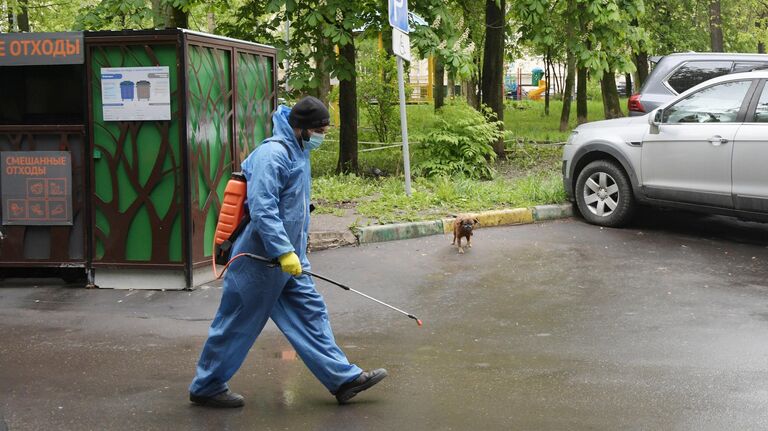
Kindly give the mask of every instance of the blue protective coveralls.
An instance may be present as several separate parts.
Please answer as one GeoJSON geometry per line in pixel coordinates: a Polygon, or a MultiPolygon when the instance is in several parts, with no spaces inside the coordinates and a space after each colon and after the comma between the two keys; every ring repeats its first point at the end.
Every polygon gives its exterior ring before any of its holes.
{"type": "MultiPolygon", "coordinates": [[[[211,396],[229,389],[227,383],[242,364],[250,348],[270,317],[285,335],[302,360],[327,389],[333,393],[343,384],[353,380],[362,373],[362,369],[350,363],[334,340],[323,298],[316,290],[312,278],[305,273],[293,278],[278,267],[271,267],[243,256],[233,262],[225,276],[220,306],[212,322],[189,392],[201,396],[211,396]]],[[[273,137],[264,141],[241,165],[247,180],[247,202],[251,221],[233,245],[232,257],[244,251],[271,258],[293,251],[298,255],[304,269],[311,270],[306,254],[309,223],[310,179],[309,149],[302,150],[288,122],[289,108],[281,105],[273,115],[273,137]]]]}

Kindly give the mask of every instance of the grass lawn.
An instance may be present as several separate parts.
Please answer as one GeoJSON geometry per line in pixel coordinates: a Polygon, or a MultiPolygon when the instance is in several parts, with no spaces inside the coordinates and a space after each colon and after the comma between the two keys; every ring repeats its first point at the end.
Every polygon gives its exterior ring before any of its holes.
{"type": "MultiPolygon", "coordinates": [[[[505,122],[508,160],[495,162],[496,177],[489,181],[476,181],[460,178],[428,178],[416,177],[412,179],[413,194],[409,199],[404,192],[404,183],[402,153],[399,147],[371,151],[377,145],[361,144],[359,156],[360,175],[337,176],[335,172],[339,147],[334,139],[339,131],[335,130],[328,136],[328,142],[312,153],[313,185],[313,199],[316,203],[317,213],[343,215],[352,211],[363,219],[372,219],[380,224],[406,221],[429,220],[464,212],[529,206],[563,202],[565,198],[560,172],[561,148],[558,144],[566,140],[570,132],[558,132],[562,101],[551,101],[549,116],[544,115],[544,102],[524,101],[508,103],[505,109],[505,122]]],[[[432,105],[408,105],[407,110],[412,165],[417,163],[422,156],[418,139],[436,122],[432,105]]],[[[596,120],[603,118],[601,101],[589,101],[589,118],[596,120]]],[[[375,137],[361,114],[360,141],[375,141],[375,137]]],[[[575,103],[572,107],[572,127],[575,127],[575,103]]]]}

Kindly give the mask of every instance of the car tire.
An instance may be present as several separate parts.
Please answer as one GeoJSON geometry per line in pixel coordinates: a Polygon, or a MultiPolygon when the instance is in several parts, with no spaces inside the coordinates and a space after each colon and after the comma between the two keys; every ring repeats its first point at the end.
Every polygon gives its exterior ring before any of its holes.
{"type": "Polygon", "coordinates": [[[590,163],[579,172],[574,193],[579,211],[586,221],[592,224],[609,227],[619,227],[625,225],[630,221],[636,207],[631,184],[624,170],[615,162],[608,160],[597,160],[590,163]]]}

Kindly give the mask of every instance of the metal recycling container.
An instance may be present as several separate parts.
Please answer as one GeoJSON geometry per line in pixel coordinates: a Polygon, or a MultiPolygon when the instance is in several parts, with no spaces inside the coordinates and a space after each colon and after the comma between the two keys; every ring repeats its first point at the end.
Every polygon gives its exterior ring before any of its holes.
{"type": "MultiPolygon", "coordinates": [[[[58,217],[67,212],[69,225],[7,225],[0,225],[0,279],[6,274],[33,276],[31,267],[60,272],[74,268],[85,274],[88,284],[109,288],[186,289],[212,280],[211,262],[213,238],[224,189],[231,174],[258,144],[271,134],[271,114],[277,106],[277,55],[273,47],[181,29],[89,32],[66,34],[65,46],[79,52],[78,64],[61,64],[61,58],[37,59],[19,66],[0,64],[0,80],[15,83],[0,94],[0,104],[11,113],[0,117],[0,151],[13,154],[9,161],[37,160],[19,152],[48,152],[55,163],[62,157],[51,152],[68,152],[67,165],[71,167],[71,182],[37,175],[27,182],[30,191],[71,189],[71,206],[64,207],[30,201],[31,197],[8,197],[8,206],[20,214],[30,214],[33,203],[40,212],[58,217]],[[41,111],[24,112],[31,94],[39,94],[41,111]],[[112,114],[116,110],[129,110],[131,121],[112,114]],[[158,104],[164,111],[164,118],[157,117],[158,104]],[[135,79],[130,75],[144,73],[147,78],[135,79]],[[136,99],[147,100],[152,96],[152,103],[136,103],[136,99]]],[[[17,164],[15,171],[35,173],[44,171],[17,164]]],[[[0,34],[1,41],[31,36],[0,34]]]]}

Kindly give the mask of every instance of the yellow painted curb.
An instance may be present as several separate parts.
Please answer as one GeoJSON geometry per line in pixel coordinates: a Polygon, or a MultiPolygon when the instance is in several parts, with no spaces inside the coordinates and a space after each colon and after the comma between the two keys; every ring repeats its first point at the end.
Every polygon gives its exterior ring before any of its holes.
{"type": "MultiPolygon", "coordinates": [[[[534,223],[533,210],[529,208],[514,208],[516,209],[487,211],[478,213],[468,213],[478,219],[480,223],[480,227],[488,227],[505,225],[526,224],[534,223]]],[[[443,219],[444,233],[452,233],[454,220],[453,218],[443,219]]]]}
{"type": "Polygon", "coordinates": [[[452,233],[453,231],[453,224],[455,219],[453,218],[444,218],[443,220],[442,218],[444,233],[452,233]]]}

